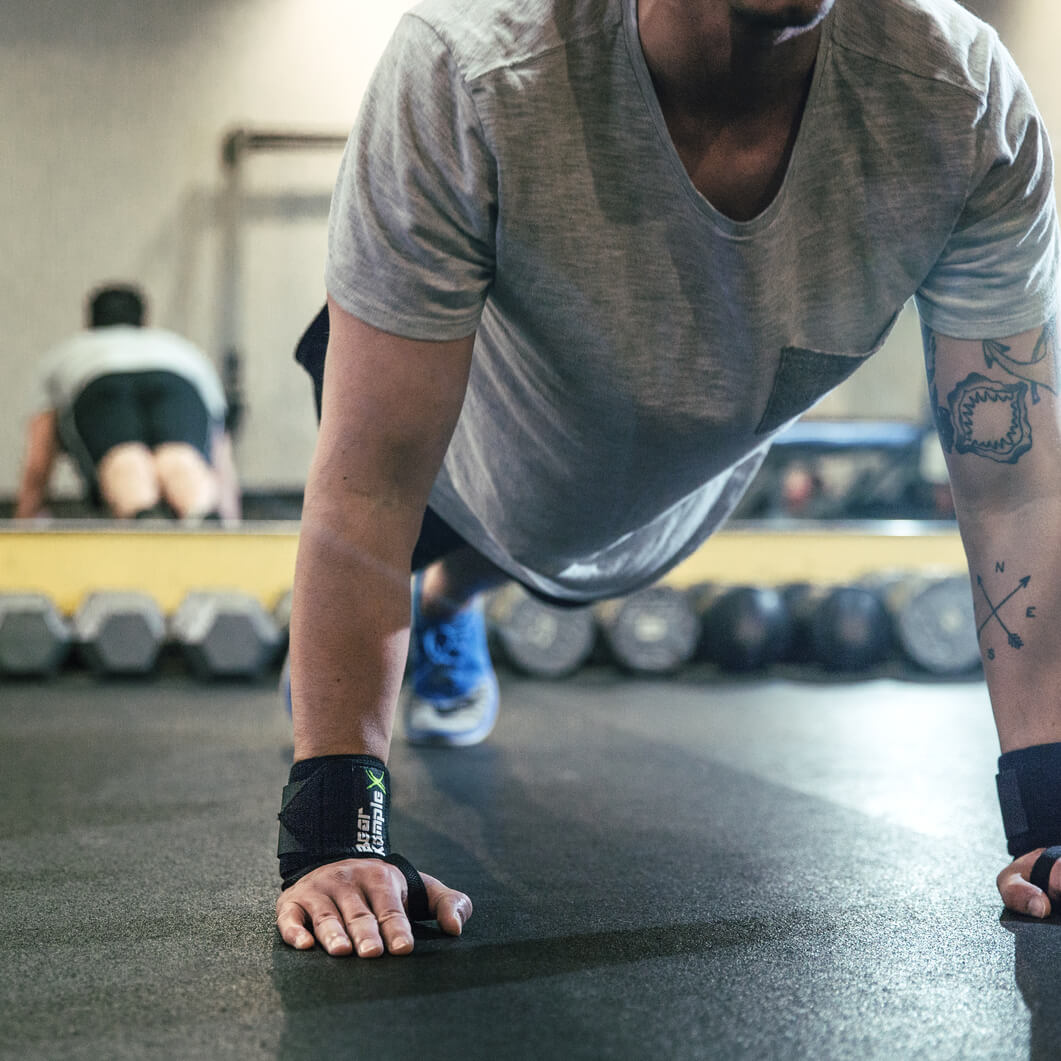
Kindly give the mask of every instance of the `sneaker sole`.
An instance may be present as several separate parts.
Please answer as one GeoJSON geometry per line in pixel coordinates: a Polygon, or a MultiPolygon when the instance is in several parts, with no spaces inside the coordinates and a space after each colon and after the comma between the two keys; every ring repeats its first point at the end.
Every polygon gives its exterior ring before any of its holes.
{"type": "Polygon", "coordinates": [[[499,692],[497,683],[495,679],[486,683],[484,695],[489,697],[490,702],[481,719],[465,730],[448,728],[442,721],[446,716],[433,702],[417,696],[410,691],[404,698],[402,715],[404,724],[404,735],[407,743],[417,746],[452,747],[466,747],[478,744],[485,740],[495,727],[499,712],[499,692]],[[435,715],[440,719],[437,729],[427,725],[415,725],[410,722],[411,715],[419,709],[435,715]]]}

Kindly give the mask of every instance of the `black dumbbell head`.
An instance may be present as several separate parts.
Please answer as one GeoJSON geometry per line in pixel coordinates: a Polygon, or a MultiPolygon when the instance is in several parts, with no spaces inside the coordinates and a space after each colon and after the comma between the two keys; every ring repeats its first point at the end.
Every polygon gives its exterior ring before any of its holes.
{"type": "Polygon", "coordinates": [[[568,676],[576,672],[592,654],[597,634],[595,618],[591,608],[568,608],[553,606],[533,596],[517,584],[511,583],[491,597],[487,608],[492,640],[499,648],[502,657],[516,669],[535,677],[555,679],[568,676]]]}

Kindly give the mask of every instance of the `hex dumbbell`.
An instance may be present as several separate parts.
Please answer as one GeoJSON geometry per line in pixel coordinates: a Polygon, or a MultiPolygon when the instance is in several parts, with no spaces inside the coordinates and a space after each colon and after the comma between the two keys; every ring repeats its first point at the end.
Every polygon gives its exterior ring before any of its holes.
{"type": "Polygon", "coordinates": [[[282,643],[282,637],[273,619],[256,598],[240,591],[193,591],[184,598],[170,619],[170,634],[191,671],[199,678],[258,678],[274,660],[282,643]]]}
{"type": "Polygon", "coordinates": [[[50,599],[43,594],[29,593],[0,594],[0,675],[24,677],[51,677],[56,674],[68,655],[71,639],[69,626],[50,599]]]}
{"type": "Polygon", "coordinates": [[[149,595],[135,591],[97,591],[88,595],[74,615],[72,623],[80,657],[95,673],[103,675],[142,676],[154,672],[166,635],[165,619],[157,602],[149,595]]]}

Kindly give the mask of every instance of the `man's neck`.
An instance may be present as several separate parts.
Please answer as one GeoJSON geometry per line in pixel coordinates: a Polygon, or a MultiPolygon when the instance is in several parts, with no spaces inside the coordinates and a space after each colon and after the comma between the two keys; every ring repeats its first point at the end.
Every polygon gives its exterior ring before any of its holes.
{"type": "Polygon", "coordinates": [[[816,59],[821,31],[820,21],[810,26],[781,26],[735,13],[729,0],[638,0],[638,22],[643,51],[663,109],[673,114],[696,114],[709,123],[755,119],[786,112],[797,113],[802,107],[816,59]]]}

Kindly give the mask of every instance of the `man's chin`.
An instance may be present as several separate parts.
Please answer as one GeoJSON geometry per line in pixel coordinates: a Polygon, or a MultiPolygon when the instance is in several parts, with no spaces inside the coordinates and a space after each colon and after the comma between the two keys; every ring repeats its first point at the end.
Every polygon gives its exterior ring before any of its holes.
{"type": "Polygon", "coordinates": [[[832,7],[833,0],[731,0],[731,11],[735,19],[751,31],[775,34],[793,30],[810,29],[819,23],[832,7]]]}

